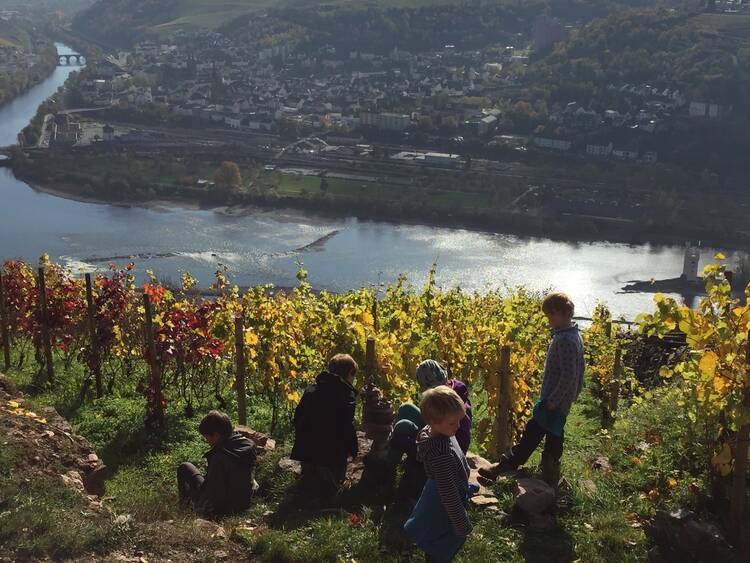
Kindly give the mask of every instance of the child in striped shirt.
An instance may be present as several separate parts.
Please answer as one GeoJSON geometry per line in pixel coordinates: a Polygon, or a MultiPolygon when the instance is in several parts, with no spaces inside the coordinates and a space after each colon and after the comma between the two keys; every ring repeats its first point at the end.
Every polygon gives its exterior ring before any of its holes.
{"type": "Polygon", "coordinates": [[[421,413],[427,425],[420,432],[417,439],[417,459],[423,463],[428,478],[421,495],[404,528],[407,533],[425,553],[427,562],[450,562],[464,543],[472,528],[466,512],[466,503],[470,494],[469,476],[470,468],[455,436],[466,413],[464,403],[456,392],[447,386],[439,386],[425,391],[420,405],[421,413]]]}

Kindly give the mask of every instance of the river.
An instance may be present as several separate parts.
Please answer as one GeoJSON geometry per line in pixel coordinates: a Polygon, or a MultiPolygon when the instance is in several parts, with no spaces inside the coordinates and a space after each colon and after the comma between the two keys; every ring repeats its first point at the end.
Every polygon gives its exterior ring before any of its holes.
{"type": "MultiPolygon", "coordinates": [[[[577,314],[588,315],[599,300],[607,303],[616,314],[630,318],[652,308],[652,295],[620,292],[626,281],[677,277],[682,271],[683,249],[675,246],[631,245],[603,242],[570,242],[413,225],[398,225],[349,219],[329,219],[292,211],[254,211],[238,217],[212,211],[169,207],[128,207],[78,202],[39,192],[13,177],[8,168],[0,168],[0,258],[24,257],[32,262],[44,252],[76,269],[105,264],[107,257],[142,255],[134,260],[141,275],[147,267],[166,279],[177,280],[186,269],[208,286],[219,263],[229,266],[234,282],[241,285],[268,283],[286,287],[294,285],[298,264],[303,262],[315,287],[339,290],[393,281],[403,272],[413,284],[422,284],[433,262],[437,263],[437,281],[444,287],[459,285],[469,291],[520,285],[538,290],[554,289],[568,292],[577,304],[577,314]],[[307,246],[324,237],[321,243],[307,246]]],[[[50,77],[0,110],[0,145],[10,145],[35,113],[39,104],[55,92],[75,67],[58,67],[50,77]]],[[[712,259],[713,250],[705,249],[702,260],[712,259]]],[[[60,53],[71,52],[66,46],[57,44],[60,53]]]]}

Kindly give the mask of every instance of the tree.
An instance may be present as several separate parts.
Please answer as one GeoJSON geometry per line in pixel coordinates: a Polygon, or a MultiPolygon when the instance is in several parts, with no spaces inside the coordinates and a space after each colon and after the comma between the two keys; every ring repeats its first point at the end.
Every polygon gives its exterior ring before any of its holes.
{"type": "Polygon", "coordinates": [[[232,187],[241,185],[242,180],[239,168],[235,162],[229,161],[223,161],[213,174],[214,183],[218,186],[225,187],[232,187]]]}
{"type": "Polygon", "coordinates": [[[323,177],[320,182],[320,190],[325,193],[328,189],[328,184],[327,179],[323,177]]]}

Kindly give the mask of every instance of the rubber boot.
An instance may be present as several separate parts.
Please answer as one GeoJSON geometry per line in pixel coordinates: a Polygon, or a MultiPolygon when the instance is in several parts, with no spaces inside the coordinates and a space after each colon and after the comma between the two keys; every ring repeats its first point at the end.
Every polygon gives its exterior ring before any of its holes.
{"type": "Polygon", "coordinates": [[[557,494],[560,477],[560,461],[550,455],[543,452],[542,455],[541,465],[542,471],[542,479],[554,489],[556,494],[557,494]]]}

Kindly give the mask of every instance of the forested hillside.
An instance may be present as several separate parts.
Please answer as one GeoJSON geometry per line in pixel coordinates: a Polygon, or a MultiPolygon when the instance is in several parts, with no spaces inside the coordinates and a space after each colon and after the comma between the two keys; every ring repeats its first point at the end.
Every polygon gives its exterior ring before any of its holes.
{"type": "Polygon", "coordinates": [[[648,84],[660,89],[680,90],[688,99],[709,99],[719,103],[745,105],[750,91],[750,17],[740,15],[724,17],[710,14],[684,15],[668,11],[649,10],[618,13],[596,21],[580,30],[568,41],[560,44],[551,55],[531,66],[526,77],[530,85],[547,100],[565,103],[574,99],[585,105],[592,101],[598,106],[607,101],[606,89],[609,85],[648,84]],[[722,25],[726,21],[733,23],[731,34],[722,25]]]}
{"type": "Polygon", "coordinates": [[[0,49],[4,50],[6,63],[0,73],[0,105],[4,104],[43,79],[54,69],[56,62],[56,51],[52,42],[14,21],[0,20],[0,49]]]}
{"type": "MultiPolygon", "coordinates": [[[[94,37],[124,46],[140,39],[182,29],[215,28],[227,25],[233,29],[241,29],[261,13],[274,21],[302,25],[299,37],[315,35],[366,45],[370,49],[391,48],[395,45],[409,45],[426,47],[450,41],[460,45],[475,45],[501,38],[505,32],[530,31],[533,20],[544,13],[572,23],[588,21],[626,7],[655,5],[644,0],[609,0],[602,2],[591,0],[533,0],[521,3],[509,0],[459,2],[455,0],[381,0],[369,2],[356,2],[349,0],[336,0],[332,2],[289,0],[274,2],[267,0],[240,1],[192,0],[100,0],[89,9],[79,14],[75,21],[75,28],[94,37]]],[[[678,5],[680,0],[663,0],[656,5],[678,5]]]]}

